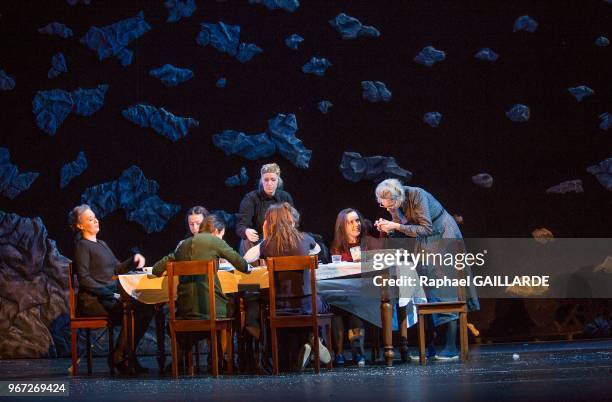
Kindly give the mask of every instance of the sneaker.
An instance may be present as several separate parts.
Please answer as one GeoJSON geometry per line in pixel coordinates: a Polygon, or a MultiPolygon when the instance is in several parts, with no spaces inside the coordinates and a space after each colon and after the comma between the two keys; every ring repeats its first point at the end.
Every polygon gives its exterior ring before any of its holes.
{"type": "Polygon", "coordinates": [[[312,349],[310,345],[311,344],[305,343],[307,344],[304,344],[300,351],[300,353],[298,359],[298,363],[301,370],[303,370],[307,365],[310,359],[311,349],[312,349]]]}
{"type": "Polygon", "coordinates": [[[337,354],[335,357],[335,365],[338,366],[344,366],[345,362],[345,358],[343,354],[337,354]]]}
{"type": "Polygon", "coordinates": [[[358,367],[362,368],[365,367],[366,360],[364,355],[358,354],[360,355],[356,355],[355,360],[356,363],[358,367]]]}
{"type": "MultiPolygon", "coordinates": [[[[437,354],[436,351],[435,347],[429,346],[426,349],[426,358],[429,359],[436,359],[437,354]]],[[[409,356],[410,360],[415,361],[420,361],[420,357],[418,351],[418,350],[415,352],[413,352],[409,354],[409,356]]]]}
{"type": "Polygon", "coordinates": [[[443,350],[434,357],[435,360],[442,361],[454,361],[459,360],[459,356],[456,350],[454,351],[449,351],[443,350]]]}

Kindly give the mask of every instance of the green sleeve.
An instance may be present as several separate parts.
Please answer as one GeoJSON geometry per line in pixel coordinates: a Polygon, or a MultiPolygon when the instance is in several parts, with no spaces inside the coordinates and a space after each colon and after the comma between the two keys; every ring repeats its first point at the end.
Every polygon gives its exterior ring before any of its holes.
{"type": "Polygon", "coordinates": [[[152,270],[153,275],[161,277],[166,270],[166,263],[169,261],[175,261],[175,255],[174,253],[170,253],[155,263],[152,270]]]}
{"type": "Polygon", "coordinates": [[[241,256],[234,250],[222,239],[215,238],[214,243],[216,250],[220,257],[225,258],[229,262],[238,270],[242,272],[248,272],[247,268],[248,264],[245,259],[241,256]]]}

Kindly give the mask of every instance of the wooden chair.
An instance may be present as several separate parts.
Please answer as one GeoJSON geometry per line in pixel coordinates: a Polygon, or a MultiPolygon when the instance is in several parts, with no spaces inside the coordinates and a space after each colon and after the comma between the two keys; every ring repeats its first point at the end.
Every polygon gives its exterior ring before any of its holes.
{"type": "MultiPolygon", "coordinates": [[[[458,301],[420,303],[415,305],[418,316],[419,361],[421,365],[426,365],[425,344],[425,315],[441,313],[459,313],[460,356],[460,360],[464,362],[468,360],[469,346],[468,347],[467,315],[468,311],[465,293],[465,289],[460,286],[457,293],[458,297],[458,301]]],[[[465,277],[463,271],[458,271],[460,279],[465,277]]]]}
{"type": "Polygon", "coordinates": [[[86,341],[87,363],[88,374],[92,374],[91,329],[108,328],[109,355],[109,365],[111,374],[114,374],[114,366],[112,363],[112,357],[114,332],[110,317],[106,316],[77,317],[76,312],[76,304],[74,286],[74,280],[72,264],[70,263],[68,267],[69,302],[70,314],[71,342],[72,376],[76,376],[78,369],[78,329],[86,329],[86,341]]]}
{"type": "MultiPolygon", "coordinates": [[[[277,257],[267,258],[267,264],[269,280],[270,314],[269,315],[273,360],[273,375],[279,375],[279,364],[277,330],[279,328],[311,327],[313,335],[313,344],[315,367],[315,373],[320,373],[319,346],[319,335],[318,330],[320,326],[327,326],[327,343],[331,346],[331,322],[333,314],[317,314],[316,279],[316,270],[318,267],[318,261],[316,256],[290,256],[286,257],[277,257]],[[277,315],[276,310],[276,290],[274,276],[274,272],[295,271],[304,271],[310,270],[312,313],[307,315],[277,315]]],[[[327,366],[328,370],[332,368],[331,361],[327,366]]]]}
{"type": "MultiPolygon", "coordinates": [[[[212,375],[217,377],[219,373],[219,364],[217,331],[229,333],[227,353],[228,357],[227,367],[229,375],[233,373],[233,318],[216,318],[215,285],[214,279],[218,268],[218,260],[202,261],[167,262],[169,305],[169,323],[172,351],[172,374],[174,378],[178,378],[178,367],[179,353],[177,341],[177,333],[210,332],[211,340],[209,349],[212,354],[212,375]],[[175,307],[175,290],[174,281],[177,276],[207,275],[209,292],[208,293],[210,309],[208,320],[182,320],[176,318],[175,307]]],[[[193,344],[188,342],[189,348],[186,354],[189,373],[193,376],[193,344]]]]}

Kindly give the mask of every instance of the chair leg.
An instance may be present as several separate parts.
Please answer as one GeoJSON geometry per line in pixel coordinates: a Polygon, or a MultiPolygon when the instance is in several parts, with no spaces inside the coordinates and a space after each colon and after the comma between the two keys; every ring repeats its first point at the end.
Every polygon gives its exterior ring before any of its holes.
{"type": "Polygon", "coordinates": [[[419,331],[418,335],[419,341],[418,339],[419,345],[419,359],[421,365],[426,365],[425,346],[425,315],[418,313],[418,331],[419,331]]]}
{"type": "Polygon", "coordinates": [[[87,357],[87,371],[90,376],[92,373],[92,357],[91,336],[91,331],[90,329],[86,329],[86,345],[87,351],[86,349],[87,357]]]}
{"type": "Polygon", "coordinates": [[[114,342],[114,329],[112,325],[113,324],[109,324],[107,328],[108,340],[108,358],[111,376],[115,374],[115,368],[113,360],[114,342]]]}
{"type": "Polygon", "coordinates": [[[409,359],[408,354],[407,325],[407,309],[405,306],[400,308],[398,304],[397,313],[399,322],[400,344],[400,356],[402,362],[407,362],[409,359]]]}
{"type": "Polygon", "coordinates": [[[318,325],[314,325],[316,326],[313,326],[313,342],[314,358],[313,356],[314,362],[314,370],[316,374],[320,374],[320,353],[319,342],[318,325]]]}
{"type": "Polygon", "coordinates": [[[78,334],[77,329],[71,328],[71,348],[72,370],[72,376],[76,376],[77,374],[78,361],[77,363],[78,356],[78,334]]]}
{"type": "Polygon", "coordinates": [[[212,353],[212,367],[211,371],[213,376],[216,377],[219,375],[219,367],[218,346],[217,331],[211,331],[211,343],[209,348],[212,353]]]}
{"type": "Polygon", "coordinates": [[[468,345],[467,322],[467,313],[463,312],[459,314],[460,324],[460,343],[461,361],[466,362],[468,359],[468,345]]]}
{"type": "Polygon", "coordinates": [[[273,374],[275,375],[279,375],[279,364],[278,349],[277,328],[273,325],[271,325],[271,338],[273,361],[273,374]]]}
{"type": "Polygon", "coordinates": [[[176,334],[174,330],[171,325],[170,330],[171,342],[172,364],[172,377],[174,378],[178,378],[178,362],[179,356],[177,344],[176,334]]]}

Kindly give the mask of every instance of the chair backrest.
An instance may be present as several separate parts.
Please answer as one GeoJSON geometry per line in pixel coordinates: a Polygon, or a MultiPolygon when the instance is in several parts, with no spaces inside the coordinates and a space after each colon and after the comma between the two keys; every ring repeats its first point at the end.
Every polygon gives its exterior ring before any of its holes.
{"type": "Polygon", "coordinates": [[[76,318],[76,304],[74,286],[74,280],[72,263],[68,263],[68,276],[69,298],[70,319],[73,320],[76,318]]]}
{"type": "Polygon", "coordinates": [[[168,280],[169,313],[171,321],[176,321],[175,304],[175,299],[174,295],[175,289],[174,283],[175,277],[201,275],[207,275],[208,283],[209,313],[209,317],[211,324],[211,329],[215,328],[216,313],[215,294],[215,288],[214,277],[218,269],[218,260],[212,260],[187,261],[177,262],[170,262],[166,263],[168,280]]]}
{"type": "Polygon", "coordinates": [[[276,310],[276,299],[275,272],[298,271],[310,270],[310,280],[312,304],[312,315],[314,318],[317,314],[316,277],[316,270],[318,267],[318,261],[317,256],[285,256],[283,257],[267,257],[266,262],[268,271],[270,302],[270,316],[272,319],[277,317],[276,310]]]}

